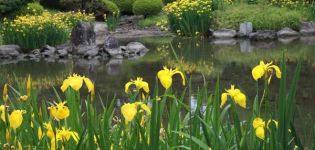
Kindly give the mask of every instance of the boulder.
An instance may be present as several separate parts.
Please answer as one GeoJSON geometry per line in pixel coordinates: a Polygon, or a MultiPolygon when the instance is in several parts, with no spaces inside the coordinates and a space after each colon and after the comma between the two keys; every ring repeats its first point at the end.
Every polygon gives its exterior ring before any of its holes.
{"type": "Polygon", "coordinates": [[[276,37],[276,32],[272,30],[259,30],[255,32],[249,34],[249,38],[255,40],[266,40],[275,39],[276,37]]]}
{"type": "Polygon", "coordinates": [[[88,51],[83,55],[86,57],[93,57],[97,55],[98,55],[99,51],[99,49],[93,49],[88,51]]]}
{"type": "Polygon", "coordinates": [[[312,22],[303,22],[301,26],[300,27],[300,33],[303,35],[314,35],[315,33],[315,23],[311,21],[312,22]]]}
{"type": "Polygon", "coordinates": [[[104,45],[104,49],[112,49],[119,48],[119,44],[117,38],[114,37],[110,35],[109,35],[105,38],[104,45]]]}
{"type": "Polygon", "coordinates": [[[83,55],[88,51],[96,48],[96,39],[93,25],[89,23],[85,22],[79,22],[72,30],[71,35],[71,39],[72,51],[74,54],[83,55]]]}
{"type": "Polygon", "coordinates": [[[1,46],[0,47],[0,55],[5,56],[17,57],[20,53],[19,51],[21,51],[21,50],[20,46],[16,45],[3,45],[1,46]]]}
{"type": "Polygon", "coordinates": [[[250,22],[243,22],[245,23],[241,23],[240,26],[238,36],[242,37],[246,37],[249,36],[250,32],[251,34],[253,30],[253,24],[250,22]]]}
{"type": "Polygon", "coordinates": [[[25,58],[30,59],[34,59],[39,58],[41,54],[40,49],[36,49],[32,50],[29,54],[25,56],[25,58]]]}
{"type": "Polygon", "coordinates": [[[236,36],[237,32],[235,30],[231,29],[219,29],[221,30],[217,30],[213,32],[213,36],[216,38],[232,38],[236,36]]]}
{"type": "Polygon", "coordinates": [[[149,51],[142,43],[136,42],[132,42],[128,43],[126,46],[122,46],[121,49],[126,56],[126,54],[129,55],[127,54],[131,55],[133,54],[138,55],[142,55],[149,51]]]}
{"type": "Polygon", "coordinates": [[[58,51],[56,52],[58,56],[59,54],[59,58],[60,57],[62,58],[67,57],[68,53],[67,49],[65,48],[63,49],[56,50],[58,51]]]}
{"type": "Polygon", "coordinates": [[[111,57],[115,57],[119,55],[121,56],[123,53],[121,49],[122,48],[112,48],[114,49],[106,48],[108,49],[104,49],[105,53],[106,53],[111,57]]]}
{"type": "Polygon", "coordinates": [[[287,28],[284,28],[277,32],[277,37],[282,38],[288,37],[292,37],[299,36],[299,33],[298,32],[291,29],[291,28],[285,27],[287,28]]]}
{"type": "Polygon", "coordinates": [[[80,22],[72,29],[71,36],[71,43],[76,46],[81,45],[91,45],[95,44],[95,34],[93,25],[90,23],[84,22],[80,22]]]}
{"type": "Polygon", "coordinates": [[[41,50],[41,55],[43,55],[45,57],[50,57],[54,55],[55,55],[56,48],[48,45],[44,46],[41,50]]]}

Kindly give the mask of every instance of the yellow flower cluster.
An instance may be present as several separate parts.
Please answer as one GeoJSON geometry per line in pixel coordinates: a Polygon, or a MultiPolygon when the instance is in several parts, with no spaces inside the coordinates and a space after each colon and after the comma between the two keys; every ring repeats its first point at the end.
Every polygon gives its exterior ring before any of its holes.
{"type": "Polygon", "coordinates": [[[158,27],[163,31],[168,31],[169,27],[168,29],[168,21],[165,19],[162,20],[156,23],[157,28],[158,27]]]}
{"type": "Polygon", "coordinates": [[[304,6],[309,5],[310,2],[309,1],[293,0],[271,0],[270,3],[270,5],[273,5],[281,7],[293,7],[302,6],[300,5],[304,6]]]}
{"type": "Polygon", "coordinates": [[[46,26],[53,26],[58,29],[68,29],[68,28],[73,26],[77,21],[81,20],[86,21],[90,21],[94,19],[93,15],[91,14],[87,14],[84,12],[70,12],[64,13],[60,12],[56,13],[52,13],[47,11],[43,11],[42,15],[30,15],[20,16],[16,17],[13,21],[9,21],[8,19],[4,19],[3,22],[4,28],[5,26],[3,33],[7,30],[24,33],[27,32],[39,32],[45,29],[46,26]]]}
{"type": "Polygon", "coordinates": [[[178,19],[182,19],[183,16],[185,12],[195,12],[199,15],[202,15],[211,13],[211,2],[213,1],[207,0],[177,0],[177,1],[167,4],[163,9],[167,14],[171,14],[176,16],[178,19]]]}

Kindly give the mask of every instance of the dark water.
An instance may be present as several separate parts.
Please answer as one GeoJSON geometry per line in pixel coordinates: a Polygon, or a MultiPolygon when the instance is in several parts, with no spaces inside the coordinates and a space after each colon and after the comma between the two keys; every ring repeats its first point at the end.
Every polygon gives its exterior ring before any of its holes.
{"type": "MultiPolygon", "coordinates": [[[[230,84],[234,84],[247,94],[248,100],[248,106],[250,106],[255,95],[256,91],[255,87],[256,83],[251,76],[251,71],[252,67],[258,64],[260,60],[265,60],[272,61],[278,65],[281,59],[283,50],[286,52],[286,59],[288,67],[288,82],[292,77],[297,61],[301,57],[303,64],[297,97],[297,105],[304,117],[314,117],[315,115],[315,47],[314,37],[298,39],[290,43],[287,41],[273,41],[257,42],[228,40],[222,41],[215,41],[207,39],[193,39],[189,38],[185,39],[167,37],[161,38],[156,37],[152,38],[132,39],[122,40],[120,44],[124,44],[129,41],[139,41],[145,44],[151,50],[143,57],[132,60],[128,60],[114,59],[106,61],[90,60],[54,60],[54,59],[26,61],[6,64],[0,66],[0,76],[2,83],[7,82],[12,84],[16,81],[21,82],[25,82],[27,75],[31,74],[34,86],[39,89],[40,99],[55,100],[52,87],[54,87],[58,90],[63,80],[69,73],[76,73],[87,76],[95,82],[97,93],[101,96],[103,100],[110,99],[115,95],[119,99],[124,100],[124,84],[132,78],[141,77],[150,83],[151,89],[153,89],[156,77],[156,73],[164,66],[177,67],[189,74],[192,82],[192,88],[195,92],[204,83],[203,76],[211,92],[213,90],[217,76],[220,76],[221,89],[229,88],[230,84]],[[175,53],[170,49],[171,45],[174,49],[175,53]],[[174,58],[178,56],[179,62],[174,58]]],[[[276,103],[276,99],[279,85],[279,80],[273,77],[270,88],[271,92],[270,103],[276,103]]],[[[181,78],[177,77],[174,81],[174,88],[180,90],[184,88],[179,84],[181,78]]],[[[186,100],[191,100],[190,104],[194,105],[194,97],[186,100]]]]}

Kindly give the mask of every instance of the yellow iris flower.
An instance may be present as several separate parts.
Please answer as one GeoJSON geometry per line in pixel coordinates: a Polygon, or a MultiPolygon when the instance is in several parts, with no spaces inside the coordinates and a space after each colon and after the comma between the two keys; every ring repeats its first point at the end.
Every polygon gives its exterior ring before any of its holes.
{"type": "Polygon", "coordinates": [[[147,93],[149,93],[149,84],[147,82],[143,81],[143,78],[139,77],[138,76],[136,80],[131,80],[131,81],[126,83],[125,86],[125,93],[128,93],[129,89],[129,88],[131,85],[135,85],[137,90],[140,91],[138,90],[142,89],[147,93]]]}
{"type": "Polygon", "coordinates": [[[23,95],[19,97],[19,100],[22,101],[27,101],[28,100],[28,96],[27,95],[23,95]]]}
{"type": "Polygon", "coordinates": [[[146,115],[150,115],[151,114],[151,110],[149,106],[144,103],[140,102],[136,102],[134,103],[128,103],[124,104],[121,108],[121,112],[125,119],[125,123],[127,124],[133,120],[137,114],[139,111],[139,113],[144,112],[145,112],[146,115]],[[138,108],[140,109],[138,112],[138,108]]]}
{"type": "Polygon", "coordinates": [[[3,90],[3,101],[6,103],[8,99],[8,91],[7,84],[5,84],[3,90]]]}
{"type": "Polygon", "coordinates": [[[256,66],[252,69],[252,75],[255,81],[256,79],[256,81],[261,78],[265,75],[265,76],[269,77],[268,79],[268,83],[270,83],[270,81],[274,71],[275,71],[276,77],[280,79],[281,77],[281,71],[279,67],[275,65],[272,65],[272,62],[265,64],[264,61],[260,61],[260,64],[256,66]]]}
{"type": "Polygon", "coordinates": [[[14,129],[19,128],[21,125],[23,121],[23,114],[27,113],[26,112],[25,110],[14,110],[10,115],[9,117],[10,127],[14,129]]]}
{"type": "Polygon", "coordinates": [[[44,123],[44,126],[46,130],[46,134],[50,139],[54,139],[55,135],[55,134],[53,130],[52,126],[50,122],[46,123],[44,123]]]}
{"type": "Polygon", "coordinates": [[[77,132],[73,131],[70,130],[65,128],[66,127],[62,127],[62,128],[60,131],[58,128],[57,133],[57,140],[61,140],[65,142],[65,141],[69,141],[71,137],[78,143],[79,139],[79,136],[77,132]]]}
{"type": "Polygon", "coordinates": [[[83,84],[83,82],[85,83],[87,87],[89,92],[93,95],[94,95],[94,85],[92,81],[90,79],[83,76],[77,75],[78,74],[75,74],[68,76],[68,78],[64,80],[62,86],[61,85],[61,89],[64,93],[68,88],[69,87],[70,87],[76,91],[79,91],[83,84]]]}
{"type": "Polygon", "coordinates": [[[137,105],[135,104],[128,103],[124,104],[121,108],[121,112],[125,119],[125,123],[127,124],[133,120],[137,113],[137,105]]]}
{"type": "Polygon", "coordinates": [[[0,116],[2,120],[2,121],[6,122],[5,117],[5,109],[6,109],[5,105],[0,105],[0,116]]]}
{"type": "Polygon", "coordinates": [[[172,84],[172,78],[175,74],[179,74],[181,76],[182,80],[182,84],[185,85],[185,78],[183,73],[177,69],[177,68],[173,70],[174,69],[168,69],[168,68],[164,66],[163,69],[164,70],[160,70],[157,75],[163,87],[166,89],[170,88],[172,84]]]}
{"type": "Polygon", "coordinates": [[[55,106],[48,107],[49,111],[50,109],[50,114],[57,120],[59,121],[60,120],[67,118],[70,114],[70,112],[67,106],[65,106],[66,102],[64,101],[65,102],[61,102],[57,104],[58,103],[54,102],[55,106]]]}
{"type": "MultiPolygon", "coordinates": [[[[266,125],[265,121],[261,118],[258,117],[254,119],[252,124],[254,129],[255,129],[255,133],[257,137],[263,140],[265,139],[265,131],[266,125]]],[[[270,125],[271,121],[273,121],[277,128],[278,124],[278,122],[274,120],[268,120],[267,125],[267,130],[269,127],[269,123],[270,125]]]]}
{"type": "Polygon", "coordinates": [[[222,108],[226,102],[228,98],[228,96],[230,96],[234,102],[244,108],[246,108],[246,95],[243,93],[238,89],[236,89],[234,85],[231,85],[231,88],[225,91],[227,92],[223,93],[222,92],[221,99],[221,103],[220,107],[222,108]]]}

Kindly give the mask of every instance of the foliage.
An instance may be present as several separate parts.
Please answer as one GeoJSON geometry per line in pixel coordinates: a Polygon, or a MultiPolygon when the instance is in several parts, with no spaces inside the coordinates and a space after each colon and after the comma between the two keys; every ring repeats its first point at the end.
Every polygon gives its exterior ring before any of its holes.
{"type": "Polygon", "coordinates": [[[174,2],[176,0],[161,0],[163,1],[163,4],[167,5],[166,4],[174,2]]]}
{"type": "Polygon", "coordinates": [[[58,89],[53,90],[56,96],[54,103],[45,100],[39,101],[37,92],[30,77],[25,82],[19,82],[17,88],[11,85],[5,84],[0,105],[0,136],[0,144],[7,144],[20,150],[25,147],[49,149],[63,149],[67,150],[78,149],[179,149],[201,149],[205,150],[248,149],[274,150],[279,149],[303,149],[304,147],[293,123],[295,116],[295,96],[297,89],[301,64],[297,65],[291,84],[287,85],[286,65],[282,59],[281,70],[282,75],[278,76],[280,68],[276,66],[267,66],[257,65],[253,70],[253,78],[256,73],[262,75],[259,82],[255,80],[257,92],[252,104],[247,95],[246,91],[233,85],[228,90],[221,92],[219,79],[214,86],[214,91],[210,94],[206,82],[198,91],[196,95],[192,95],[190,79],[188,80],[188,86],[180,92],[172,87],[172,83],[178,81],[174,79],[181,76],[183,86],[187,85],[187,81],[181,70],[164,68],[156,74],[162,86],[157,82],[152,90],[150,84],[140,77],[127,83],[124,90],[128,96],[127,101],[116,108],[116,101],[114,97],[111,102],[104,104],[102,99],[95,98],[95,91],[93,82],[89,78],[74,74],[65,79],[60,88],[63,93],[61,95],[58,89]],[[278,79],[274,78],[268,84],[268,78],[274,74],[280,79],[280,84],[277,109],[270,111],[266,111],[269,91],[268,86],[278,79]],[[278,68],[271,72],[257,71],[257,67],[278,68]],[[79,90],[87,89],[89,95],[84,95],[79,90]],[[185,104],[187,97],[194,104],[185,104]],[[241,111],[247,114],[241,117],[241,111]],[[245,106],[247,111],[242,111],[245,106]],[[285,89],[290,86],[290,90],[285,89]]]}
{"type": "Polygon", "coordinates": [[[37,2],[33,2],[35,3],[29,3],[25,6],[22,8],[21,9],[18,13],[20,15],[41,15],[44,11],[44,7],[37,2]]]}
{"type": "Polygon", "coordinates": [[[93,12],[94,15],[97,20],[104,20],[104,15],[112,16],[113,14],[117,14],[116,15],[120,13],[120,11],[117,5],[111,1],[107,0],[97,0],[95,1],[94,1],[87,6],[88,8],[88,12],[93,12]]]}
{"type": "Polygon", "coordinates": [[[137,15],[144,15],[145,17],[150,16],[156,15],[160,13],[162,9],[162,1],[160,0],[136,0],[133,5],[133,13],[137,15]]]}
{"type": "Polygon", "coordinates": [[[104,19],[107,24],[109,32],[110,31],[115,31],[119,24],[119,20],[120,14],[119,16],[119,11],[117,12],[115,12],[111,15],[107,16],[105,13],[104,18],[104,19]]]}
{"type": "Polygon", "coordinates": [[[69,11],[72,10],[72,11],[77,10],[82,8],[82,0],[59,0],[59,4],[62,9],[65,10],[69,11]]]}
{"type": "Polygon", "coordinates": [[[24,1],[18,0],[1,0],[0,3],[0,13],[3,14],[14,11],[15,10],[16,10],[24,4],[24,1]]]}
{"type": "Polygon", "coordinates": [[[60,13],[51,13],[46,11],[41,15],[33,15],[19,16],[12,21],[4,19],[2,31],[3,40],[5,44],[15,44],[20,45],[25,52],[27,52],[32,49],[39,48],[47,44],[51,45],[55,45],[64,43],[68,40],[71,28],[80,20],[87,21],[92,21],[94,16],[79,12],[77,13],[72,12],[64,13],[58,12],[60,13]]]}
{"type": "Polygon", "coordinates": [[[133,2],[134,4],[135,0],[112,0],[119,8],[121,12],[121,13],[128,14],[132,14],[133,12],[133,2]]]}
{"type": "Polygon", "coordinates": [[[151,16],[138,21],[138,23],[137,23],[140,27],[144,28],[145,27],[157,26],[161,28],[162,29],[166,29],[168,26],[167,20],[167,16],[163,14],[164,15],[161,15],[151,16]]]}
{"type": "Polygon", "coordinates": [[[201,34],[205,34],[208,32],[208,28],[210,27],[212,15],[212,6],[211,1],[205,0],[178,0],[176,1],[168,4],[164,7],[164,11],[166,12],[168,16],[171,29],[179,35],[189,36],[193,36],[201,34]]]}
{"type": "Polygon", "coordinates": [[[254,29],[259,30],[267,29],[274,30],[278,30],[285,27],[289,27],[297,30],[301,22],[307,19],[301,11],[284,8],[280,8],[267,5],[255,5],[239,4],[235,4],[230,6],[223,10],[219,10],[215,12],[214,20],[214,24],[215,28],[229,28],[238,29],[240,23],[247,21],[252,22],[254,29]]]}

